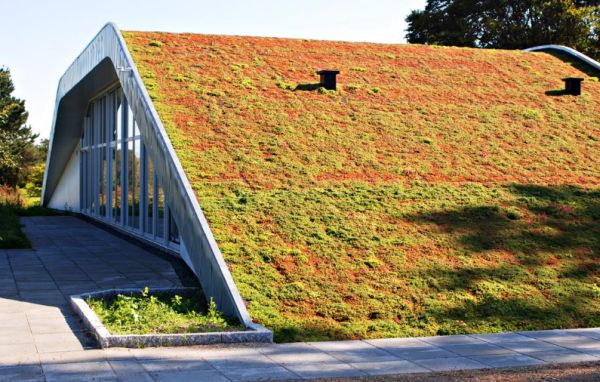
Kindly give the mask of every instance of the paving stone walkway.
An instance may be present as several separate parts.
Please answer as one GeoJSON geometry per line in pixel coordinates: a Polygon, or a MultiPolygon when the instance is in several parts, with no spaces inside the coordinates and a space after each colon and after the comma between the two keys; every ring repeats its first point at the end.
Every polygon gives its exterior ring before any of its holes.
{"type": "Polygon", "coordinates": [[[158,381],[230,381],[293,380],[332,377],[346,377],[538,365],[556,363],[600,360],[600,328],[475,335],[308,343],[173,348],[121,349],[98,349],[83,329],[67,303],[67,295],[102,289],[129,287],[158,287],[179,286],[190,281],[179,262],[150,252],[130,242],[75,217],[37,217],[21,219],[33,246],[33,250],[0,250],[0,381],[85,381],[89,380],[158,381]]]}

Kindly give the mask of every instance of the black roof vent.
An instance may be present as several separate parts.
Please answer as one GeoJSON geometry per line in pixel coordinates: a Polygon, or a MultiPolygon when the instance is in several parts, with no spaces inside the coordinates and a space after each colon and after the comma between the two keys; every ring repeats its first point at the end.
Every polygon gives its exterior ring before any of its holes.
{"type": "Polygon", "coordinates": [[[338,70],[320,70],[316,72],[316,73],[320,75],[320,85],[326,89],[329,90],[336,90],[336,76],[341,72],[338,70]]]}
{"type": "Polygon", "coordinates": [[[572,95],[577,96],[581,95],[581,83],[585,80],[582,78],[569,77],[567,78],[562,78],[565,83],[565,93],[569,95],[572,95]]]}

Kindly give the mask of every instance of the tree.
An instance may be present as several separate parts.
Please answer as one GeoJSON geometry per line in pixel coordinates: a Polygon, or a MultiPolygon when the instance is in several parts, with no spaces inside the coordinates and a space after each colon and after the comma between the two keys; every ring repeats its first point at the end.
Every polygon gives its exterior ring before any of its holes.
{"type": "Polygon", "coordinates": [[[24,183],[22,177],[20,177],[21,169],[25,169],[32,165],[36,158],[34,145],[34,141],[38,136],[32,132],[30,127],[25,125],[28,117],[28,114],[25,108],[25,102],[12,96],[14,89],[9,70],[0,67],[0,184],[4,184],[14,188],[20,183],[24,183]]]}
{"type": "Polygon", "coordinates": [[[424,10],[414,10],[406,19],[409,25],[406,37],[410,43],[463,46],[470,47],[516,49],[521,49],[538,45],[553,44],[567,45],[594,57],[600,57],[600,0],[428,0],[424,10]]]}

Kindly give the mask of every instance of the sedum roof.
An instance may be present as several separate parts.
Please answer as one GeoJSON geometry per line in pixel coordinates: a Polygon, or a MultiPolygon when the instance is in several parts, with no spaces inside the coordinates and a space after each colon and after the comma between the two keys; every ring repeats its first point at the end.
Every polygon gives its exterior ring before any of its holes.
{"type": "Polygon", "coordinates": [[[273,329],[277,340],[381,337],[600,325],[595,314],[600,308],[597,285],[600,238],[598,191],[600,152],[600,84],[594,74],[561,57],[545,53],[422,46],[123,31],[124,38],[253,319],[273,329]],[[337,92],[317,88],[317,69],[340,69],[337,92]],[[585,77],[583,94],[579,97],[561,95],[563,77],[585,77]]]}

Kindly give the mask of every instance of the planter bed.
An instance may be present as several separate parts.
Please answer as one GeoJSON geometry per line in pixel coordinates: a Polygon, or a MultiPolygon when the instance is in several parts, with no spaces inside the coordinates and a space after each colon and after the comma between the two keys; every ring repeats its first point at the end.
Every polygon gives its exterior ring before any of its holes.
{"type": "MultiPolygon", "coordinates": [[[[203,345],[225,343],[247,343],[251,342],[264,343],[272,342],[272,332],[262,326],[253,323],[239,331],[239,326],[233,326],[231,330],[226,330],[215,332],[181,333],[122,334],[112,334],[88,303],[87,299],[112,301],[120,294],[128,296],[141,296],[143,291],[139,289],[113,289],[70,296],[70,300],[73,308],[82,319],[86,327],[91,330],[102,348],[117,347],[139,348],[145,347],[203,345]]],[[[151,290],[151,295],[158,294],[164,294],[181,295],[200,290],[196,288],[157,288],[151,290]]]]}

